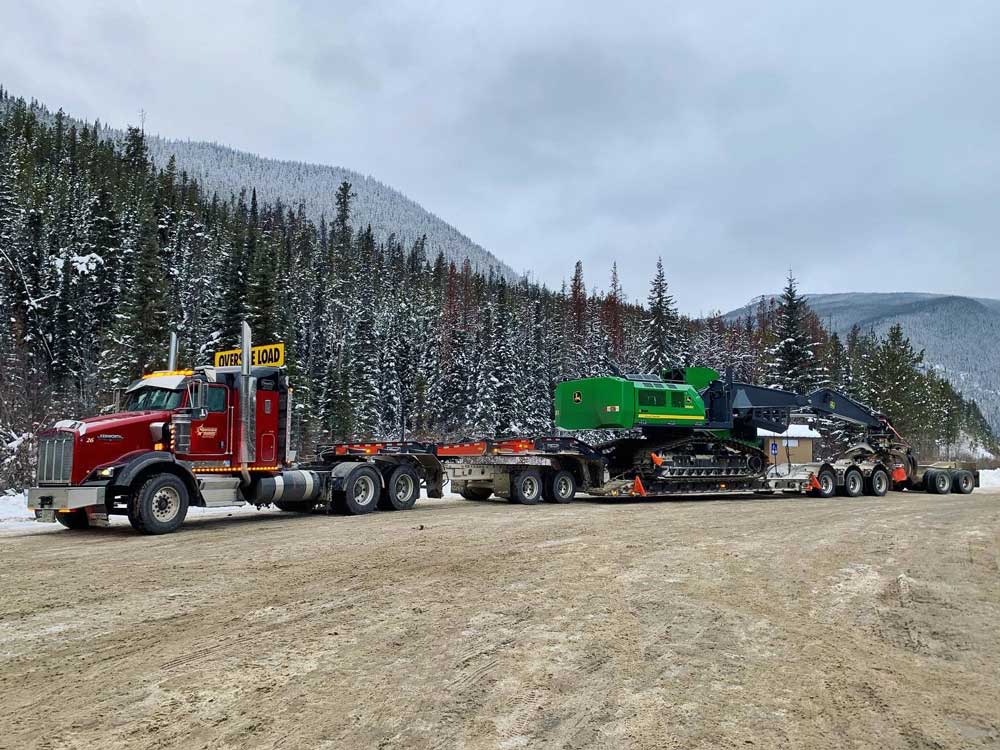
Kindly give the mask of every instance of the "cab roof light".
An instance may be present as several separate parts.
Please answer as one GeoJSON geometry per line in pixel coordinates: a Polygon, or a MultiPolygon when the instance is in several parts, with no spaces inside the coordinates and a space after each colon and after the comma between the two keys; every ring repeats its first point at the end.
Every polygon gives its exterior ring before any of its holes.
{"type": "Polygon", "coordinates": [[[142,375],[143,380],[155,377],[172,376],[190,376],[194,374],[194,370],[175,370],[171,371],[157,371],[142,375]]]}

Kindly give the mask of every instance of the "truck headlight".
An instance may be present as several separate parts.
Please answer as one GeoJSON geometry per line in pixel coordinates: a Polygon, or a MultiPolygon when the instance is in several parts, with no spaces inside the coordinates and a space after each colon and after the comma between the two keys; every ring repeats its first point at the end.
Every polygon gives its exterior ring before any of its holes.
{"type": "Polygon", "coordinates": [[[96,472],[96,475],[101,478],[112,478],[116,470],[116,467],[112,466],[110,467],[106,467],[101,469],[96,472]]]}

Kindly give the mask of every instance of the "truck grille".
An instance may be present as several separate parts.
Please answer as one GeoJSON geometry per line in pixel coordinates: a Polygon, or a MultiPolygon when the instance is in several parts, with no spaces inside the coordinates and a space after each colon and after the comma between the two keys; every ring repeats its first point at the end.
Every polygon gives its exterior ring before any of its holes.
{"type": "Polygon", "coordinates": [[[68,432],[59,432],[54,435],[39,437],[37,484],[69,484],[72,470],[74,435],[68,432]]]}

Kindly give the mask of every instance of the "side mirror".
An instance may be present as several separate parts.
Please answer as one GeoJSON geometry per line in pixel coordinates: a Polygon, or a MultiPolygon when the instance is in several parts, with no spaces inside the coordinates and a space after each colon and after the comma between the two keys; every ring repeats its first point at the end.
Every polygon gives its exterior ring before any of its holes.
{"type": "Polygon", "coordinates": [[[206,405],[207,397],[207,384],[200,381],[195,381],[188,384],[188,402],[192,421],[203,420],[208,416],[208,410],[206,405]]]}

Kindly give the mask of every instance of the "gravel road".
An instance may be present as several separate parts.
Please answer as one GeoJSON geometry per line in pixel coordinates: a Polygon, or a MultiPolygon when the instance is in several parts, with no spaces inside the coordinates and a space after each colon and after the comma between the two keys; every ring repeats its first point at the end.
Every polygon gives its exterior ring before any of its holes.
{"type": "Polygon", "coordinates": [[[498,501],[424,500],[412,511],[348,518],[267,513],[190,519],[176,535],[142,538],[125,526],[84,532],[14,533],[0,537],[0,748],[784,748],[1000,748],[1000,492],[980,490],[970,497],[891,493],[887,498],[597,502],[525,507],[498,501]]]}

